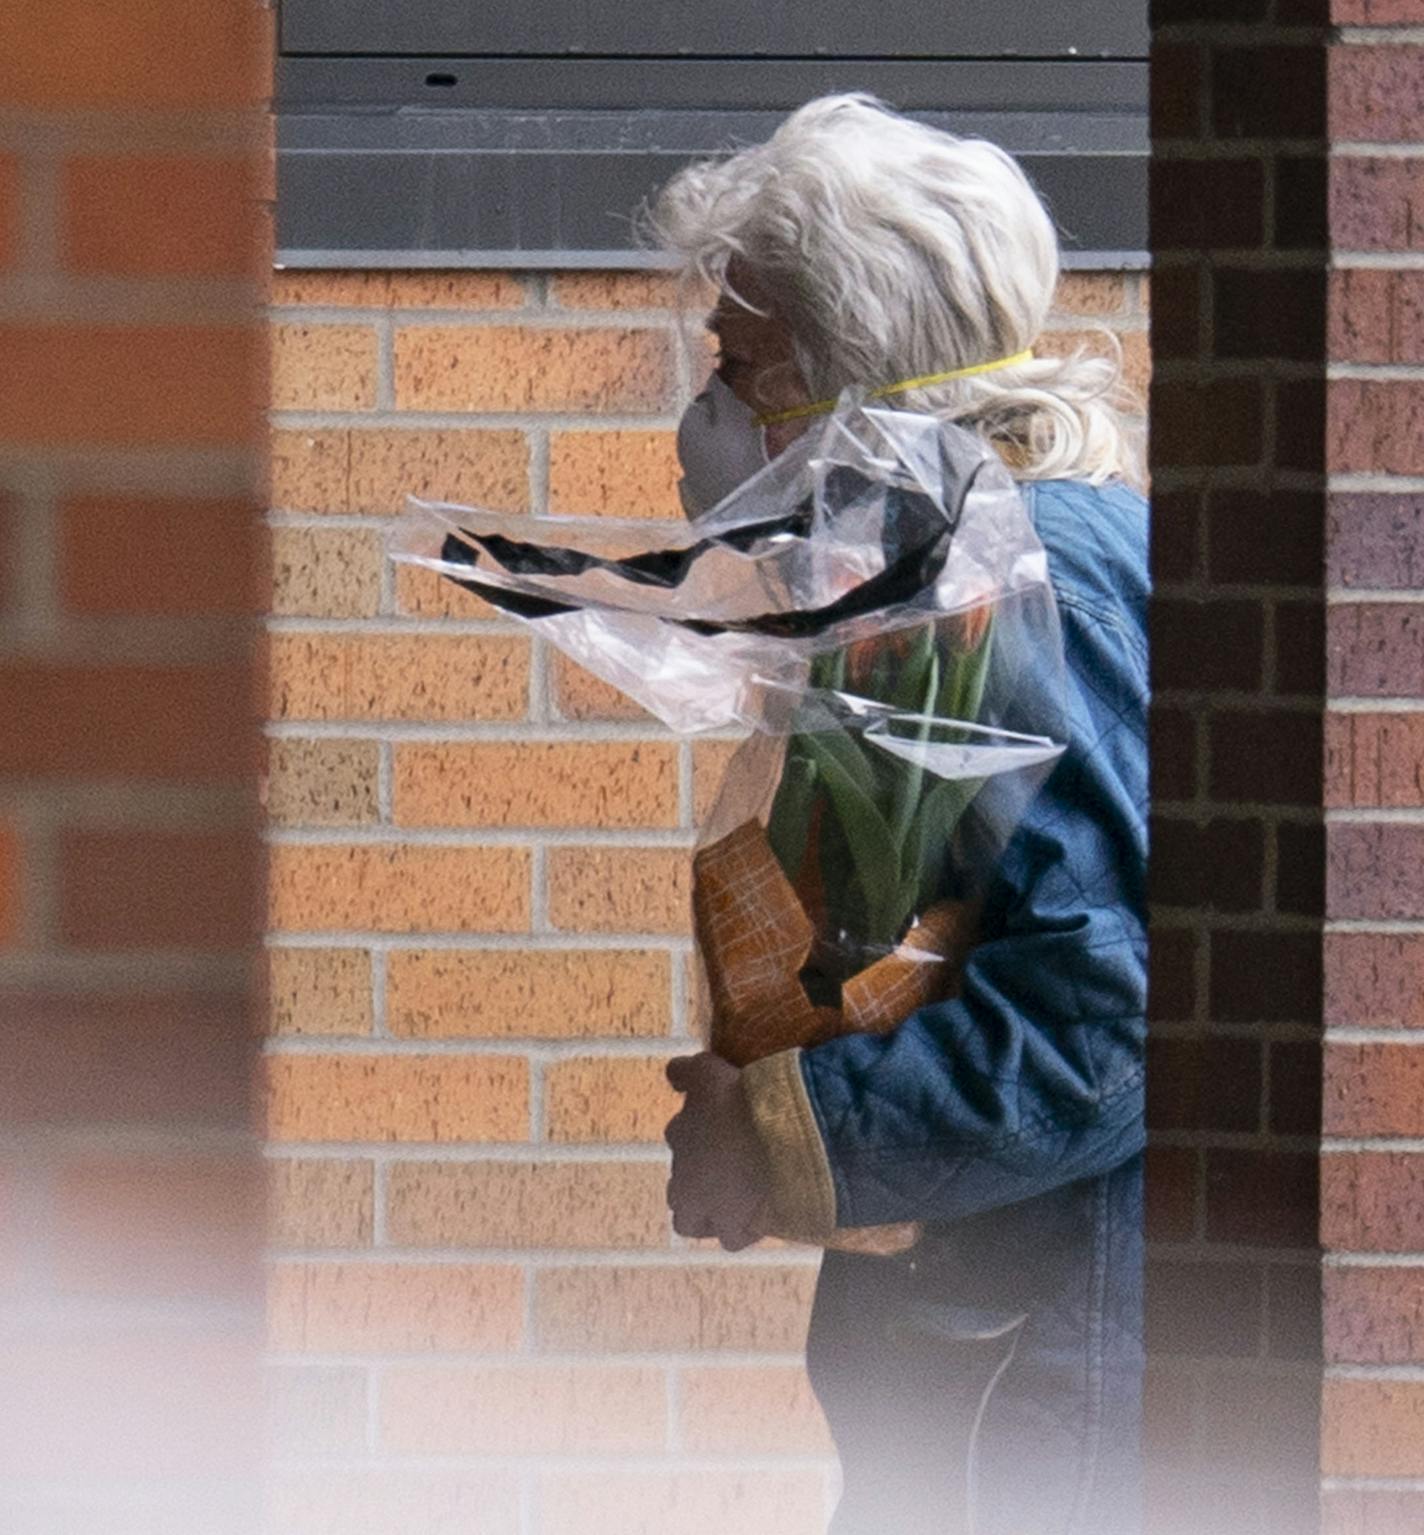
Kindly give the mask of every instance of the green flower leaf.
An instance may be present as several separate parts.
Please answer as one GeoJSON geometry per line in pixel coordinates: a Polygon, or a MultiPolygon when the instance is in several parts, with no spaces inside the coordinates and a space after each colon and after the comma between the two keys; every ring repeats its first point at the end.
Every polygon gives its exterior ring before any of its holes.
{"type": "Polygon", "coordinates": [[[801,750],[801,738],[794,738],[788,751],[767,827],[768,840],[780,865],[790,880],[795,881],[806,853],[811,814],[815,802],[818,776],[815,762],[801,750]]]}
{"type": "Polygon", "coordinates": [[[871,792],[845,765],[846,754],[829,742],[845,743],[846,738],[833,733],[805,736],[819,773],[832,800],[855,867],[857,883],[866,906],[870,931],[865,936],[869,943],[889,943],[897,936],[901,851],[871,792]]]}

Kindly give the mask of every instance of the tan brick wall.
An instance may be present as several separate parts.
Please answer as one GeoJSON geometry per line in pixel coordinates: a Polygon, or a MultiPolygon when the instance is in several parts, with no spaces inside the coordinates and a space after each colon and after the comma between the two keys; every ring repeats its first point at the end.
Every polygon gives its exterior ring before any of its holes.
{"type": "MultiPolygon", "coordinates": [[[[282,1535],[381,1530],[392,1505],[412,1535],[484,1535],[813,1534],[823,1528],[832,1486],[826,1436],[800,1364],[816,1254],[772,1242],[737,1258],[669,1231],[661,1131],[674,1104],[662,1063],[689,1048],[687,849],[726,748],[681,745],[607,689],[434,575],[384,566],[379,547],[407,492],[535,515],[677,517],[674,424],[695,383],[666,277],[622,274],[283,274],[275,291],[272,527],[275,546],[268,807],[272,823],[270,1111],[277,1253],[272,1305],[285,1461],[278,1503],[282,1535]],[[340,1454],[343,1475],[320,1468],[312,1454],[340,1454]]],[[[1069,344],[1089,325],[1119,333],[1136,382],[1146,377],[1145,291],[1139,278],[1069,276],[1046,345],[1069,344]]]]}

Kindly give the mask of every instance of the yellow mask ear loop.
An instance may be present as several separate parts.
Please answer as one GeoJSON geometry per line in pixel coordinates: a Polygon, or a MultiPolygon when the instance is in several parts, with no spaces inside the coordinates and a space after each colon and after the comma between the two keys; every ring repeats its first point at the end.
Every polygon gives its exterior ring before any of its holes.
{"type": "MultiPolygon", "coordinates": [[[[870,391],[869,399],[881,398],[1022,364],[1033,360],[1034,354],[1030,348],[1000,359],[939,373],[919,376],[870,391]]],[[[765,427],[828,412],[834,408],[836,401],[832,399],[792,408],[784,411],[758,416],[755,420],[755,426],[765,427]]]]}

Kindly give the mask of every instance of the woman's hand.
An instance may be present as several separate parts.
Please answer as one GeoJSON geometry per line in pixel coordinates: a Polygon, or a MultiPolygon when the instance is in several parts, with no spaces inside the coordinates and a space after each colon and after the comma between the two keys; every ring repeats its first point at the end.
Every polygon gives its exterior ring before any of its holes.
{"type": "Polygon", "coordinates": [[[715,1237],[727,1251],[739,1251],[769,1233],[774,1222],[767,1192],[769,1186],[765,1155],[739,1083],[740,1070],[708,1051],[669,1060],[665,1073],[672,1087],[686,1096],[682,1109],[671,1119],[663,1136],[674,1154],[667,1194],[675,1232],[684,1237],[715,1237]]]}

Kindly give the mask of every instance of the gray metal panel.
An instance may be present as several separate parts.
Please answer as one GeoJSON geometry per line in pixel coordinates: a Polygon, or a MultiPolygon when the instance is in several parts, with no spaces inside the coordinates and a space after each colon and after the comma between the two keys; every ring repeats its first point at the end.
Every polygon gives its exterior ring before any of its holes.
{"type": "Polygon", "coordinates": [[[338,55],[558,55],[746,57],[755,55],[793,57],[852,55],[867,58],[1085,55],[1145,58],[1148,39],[1146,9],[1138,0],[1029,0],[1012,6],[976,0],[758,0],[658,0],[642,5],[615,0],[366,0],[282,0],[281,36],[283,52],[338,55]]]}
{"type": "MultiPolygon", "coordinates": [[[[597,253],[599,265],[648,265],[654,258],[637,249],[632,213],[650,193],[690,157],[767,136],[781,113],[408,111],[388,114],[359,111],[287,114],[279,124],[278,188],[279,258],[288,264],[346,265],[568,266],[574,253],[597,253]]],[[[1146,126],[1139,115],[1121,113],[923,114],[957,132],[980,131],[1015,152],[1053,209],[1068,252],[1140,252],[1146,249],[1146,126]]]]}
{"type": "Polygon", "coordinates": [[[278,61],[277,96],[283,109],[335,106],[553,110],[603,110],[637,104],[630,117],[649,111],[760,111],[782,113],[798,103],[827,93],[866,90],[904,111],[926,113],[1124,112],[1141,118],[1146,110],[1146,68],[1137,61],[1012,61],[708,60],[551,60],[402,58],[282,58],[278,61]]]}

